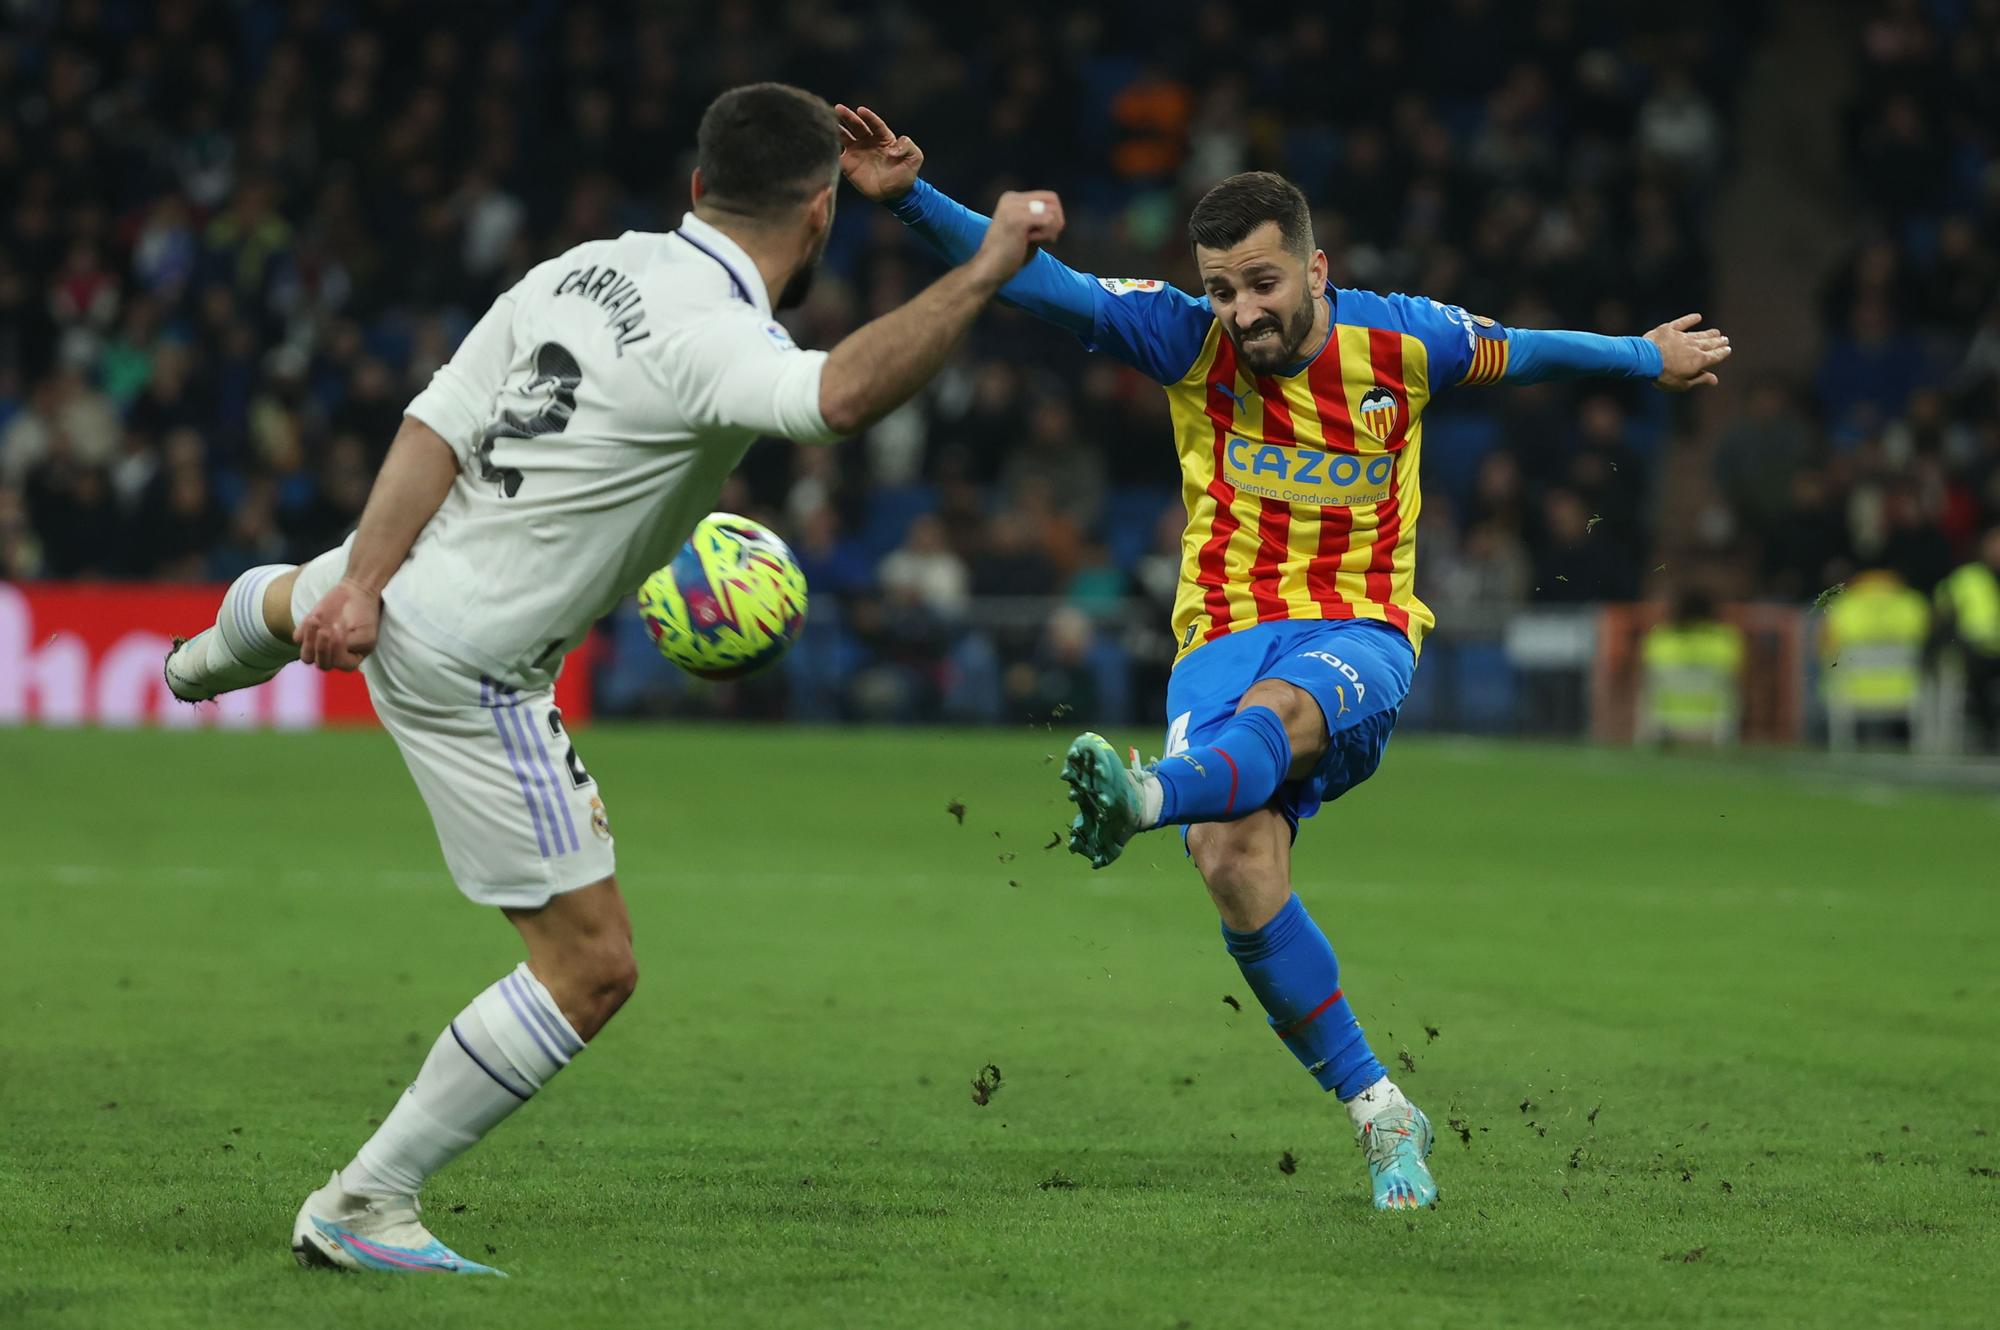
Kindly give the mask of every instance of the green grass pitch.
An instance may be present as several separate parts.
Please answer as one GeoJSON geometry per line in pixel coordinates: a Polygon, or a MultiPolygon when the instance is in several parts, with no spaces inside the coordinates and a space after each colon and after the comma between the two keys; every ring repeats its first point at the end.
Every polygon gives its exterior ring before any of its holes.
{"type": "Polygon", "coordinates": [[[449,1015],[519,958],[510,928],[456,895],[394,747],[380,734],[0,732],[0,1326],[303,1326],[1318,1327],[1383,1316],[1400,1325],[1990,1325],[2000,1264],[2000,822],[1992,797],[1856,785],[1801,774],[1811,759],[1696,758],[1401,738],[1376,779],[1307,825],[1297,883],[1343,957],[1344,983],[1380,1054],[1439,1127],[1440,1207],[1409,1217],[1373,1213],[1343,1117],[1274,1039],[1224,951],[1198,880],[1169,834],[1147,838],[1101,874],[1047,843],[1068,814],[1051,760],[1061,732],[855,732],[670,727],[592,729],[578,745],[606,794],[644,974],[635,1002],[549,1091],[431,1184],[426,1214],[448,1244],[511,1271],[510,1281],[344,1277],[295,1269],[286,1246],[294,1209],[384,1113],[449,1015]],[[982,1107],[970,1083],[990,1063],[1003,1079],[982,1107]]]}

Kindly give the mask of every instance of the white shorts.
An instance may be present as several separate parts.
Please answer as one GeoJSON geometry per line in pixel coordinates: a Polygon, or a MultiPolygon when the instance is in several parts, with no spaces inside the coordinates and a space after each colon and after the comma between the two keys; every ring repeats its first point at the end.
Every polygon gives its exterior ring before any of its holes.
{"type": "MultiPolygon", "coordinates": [[[[398,626],[386,608],[376,647],[361,667],[376,714],[394,739],[431,813],[447,866],[460,890],[477,903],[503,907],[536,908],[561,893],[586,886],[613,874],[614,847],[603,802],[565,732],[550,687],[522,691],[481,676],[398,626]]],[[[294,619],[303,618],[345,572],[348,548],[345,544],[303,565],[291,595],[294,619]]]]}

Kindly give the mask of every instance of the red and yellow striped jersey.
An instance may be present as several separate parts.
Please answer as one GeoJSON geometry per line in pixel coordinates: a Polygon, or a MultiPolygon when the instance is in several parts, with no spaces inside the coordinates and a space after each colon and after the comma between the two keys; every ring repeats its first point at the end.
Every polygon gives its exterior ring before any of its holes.
{"type": "MultiPolygon", "coordinates": [[[[1287,619],[1373,619],[1393,625],[1418,646],[1435,619],[1414,590],[1423,412],[1436,393],[1450,386],[1587,376],[1655,379],[1663,372],[1661,352],[1646,338],[1513,330],[1431,299],[1342,288],[1328,290],[1331,335],[1310,362],[1280,375],[1252,376],[1243,370],[1208,301],[1157,279],[1093,278],[1041,251],[1000,292],[1002,298],[1075,333],[1088,348],[1117,357],[1165,386],[1171,404],[1188,518],[1173,623],[1181,654],[1231,631],[1287,619]]],[[[987,221],[919,181],[891,210],[956,263],[977,250],[987,221]]]]}
{"type": "Polygon", "coordinates": [[[1238,364],[1233,343],[1213,322],[1200,354],[1181,380],[1167,387],[1189,520],[1182,539],[1182,568],[1172,623],[1181,654],[1224,633],[1276,620],[1369,618],[1388,622],[1418,643],[1435,619],[1414,591],[1422,409],[1430,394],[1429,358],[1421,340],[1397,330],[1336,323],[1322,353],[1295,375],[1253,377],[1238,364]]]}
{"type": "Polygon", "coordinates": [[[1188,519],[1182,542],[1182,567],[1172,623],[1180,656],[1225,633],[1279,620],[1368,618],[1391,624],[1418,646],[1435,617],[1414,591],[1422,416],[1439,383],[1492,382],[1505,373],[1509,350],[1503,331],[1458,309],[1415,298],[1342,289],[1330,293],[1330,333],[1314,359],[1289,374],[1256,376],[1239,364],[1234,346],[1205,303],[1158,282],[1105,281],[1091,340],[1101,348],[1118,350],[1164,383],[1171,409],[1188,519]]]}

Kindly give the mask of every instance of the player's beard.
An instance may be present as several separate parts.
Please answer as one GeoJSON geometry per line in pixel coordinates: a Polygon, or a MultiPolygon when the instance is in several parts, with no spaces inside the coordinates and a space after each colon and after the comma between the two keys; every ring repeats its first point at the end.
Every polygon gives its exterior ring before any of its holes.
{"type": "Polygon", "coordinates": [[[1297,361],[1312,330],[1314,310],[1314,300],[1308,295],[1290,316],[1282,321],[1274,316],[1261,320],[1246,333],[1238,330],[1233,324],[1224,323],[1246,367],[1258,374],[1271,374],[1297,361]],[[1273,328],[1279,333],[1277,337],[1246,345],[1247,338],[1273,328]]]}
{"type": "Polygon", "coordinates": [[[801,267],[789,277],[780,291],[774,304],[775,310],[786,310],[796,308],[806,300],[811,290],[825,252],[830,233],[830,226],[821,235],[816,245],[801,267]]]}
{"type": "Polygon", "coordinates": [[[809,295],[819,267],[819,258],[816,254],[790,276],[780,291],[774,305],[775,310],[788,310],[800,306],[809,295]]]}

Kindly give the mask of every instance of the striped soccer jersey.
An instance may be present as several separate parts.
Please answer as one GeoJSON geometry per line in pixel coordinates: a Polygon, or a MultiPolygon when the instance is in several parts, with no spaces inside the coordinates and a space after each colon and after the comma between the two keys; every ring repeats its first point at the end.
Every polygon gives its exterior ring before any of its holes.
{"type": "Polygon", "coordinates": [[[1508,367],[1506,332],[1489,321],[1424,298],[1330,289],[1331,329],[1325,345],[1311,361],[1279,375],[1254,375],[1238,362],[1234,346],[1206,302],[1159,282],[1103,278],[1090,343],[1152,374],[1168,392],[1188,518],[1172,624],[1180,656],[1226,633],[1279,620],[1367,618],[1387,622],[1418,646],[1435,617],[1413,591],[1423,412],[1439,386],[1497,382],[1508,367]]]}

